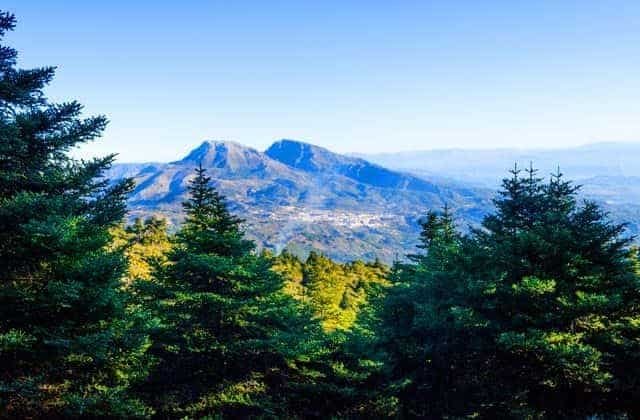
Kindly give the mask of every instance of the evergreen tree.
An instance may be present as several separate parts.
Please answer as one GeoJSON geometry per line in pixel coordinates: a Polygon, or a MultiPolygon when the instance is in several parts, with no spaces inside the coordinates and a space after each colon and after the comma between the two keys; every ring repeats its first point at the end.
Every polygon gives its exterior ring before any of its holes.
{"type": "Polygon", "coordinates": [[[483,225],[485,230],[476,234],[475,241],[478,252],[492,267],[487,280],[475,281],[484,287],[490,304],[476,309],[492,328],[499,358],[496,362],[497,382],[508,383],[513,391],[511,398],[497,401],[512,410],[514,406],[550,417],[627,414],[635,418],[640,407],[628,402],[637,397],[637,358],[640,353],[640,330],[634,326],[640,315],[640,284],[634,272],[628,247],[630,239],[622,237],[624,226],[610,223],[596,204],[588,201],[579,206],[576,197],[578,188],[564,179],[559,171],[547,183],[523,181],[526,199],[522,205],[517,198],[507,195],[500,200],[496,216],[483,225]],[[502,208],[521,207],[520,225],[508,232],[509,219],[518,219],[502,208]]]}
{"type": "Polygon", "coordinates": [[[447,323],[456,307],[461,287],[464,283],[464,275],[459,270],[464,240],[456,231],[450,211],[446,206],[442,213],[429,211],[421,223],[422,229],[418,246],[422,253],[409,255],[409,262],[396,262],[390,276],[393,285],[382,303],[379,325],[376,338],[378,346],[382,348],[387,378],[387,393],[399,399],[397,407],[390,406],[393,412],[404,417],[438,417],[447,412],[446,406],[466,405],[471,395],[467,395],[471,376],[477,373],[468,367],[468,348],[463,336],[464,325],[460,323],[447,323]],[[464,357],[453,359],[459,353],[464,357]]]}
{"type": "Polygon", "coordinates": [[[595,204],[589,202],[579,205],[576,198],[578,189],[556,172],[547,184],[539,179],[532,167],[523,178],[516,167],[495,201],[496,213],[485,218],[482,228],[465,237],[455,234],[453,243],[439,226],[442,219],[430,217],[423,233],[424,255],[401,267],[396,275],[399,281],[387,300],[382,316],[381,343],[391,361],[389,368],[390,387],[399,398],[401,412],[414,416],[548,417],[638,416],[638,357],[640,353],[640,286],[628,248],[629,240],[621,237],[624,226],[612,224],[595,204]]]}
{"type": "MultiPolygon", "coordinates": [[[[47,101],[42,89],[53,79],[54,69],[49,67],[26,70],[16,68],[16,51],[2,44],[0,48],[0,416],[13,418],[70,416],[145,416],[149,410],[127,394],[130,384],[144,374],[146,367],[145,349],[148,343],[145,334],[138,330],[138,317],[126,313],[125,298],[120,287],[125,265],[123,254],[106,249],[111,239],[109,229],[120,222],[125,212],[125,196],[133,184],[128,180],[111,185],[100,175],[112,164],[113,156],[87,161],[75,161],[67,153],[71,148],[99,137],[107,122],[105,117],[80,118],[82,107],[76,102],[53,104],[47,101]]],[[[0,39],[15,27],[15,18],[10,14],[0,12],[0,39]]]]}
{"type": "Polygon", "coordinates": [[[273,270],[285,278],[284,289],[285,293],[302,302],[307,305],[309,301],[305,299],[306,290],[303,284],[304,280],[304,262],[295,255],[284,249],[275,259],[273,267],[273,270]]]}
{"type": "Polygon", "coordinates": [[[325,351],[314,341],[320,331],[319,325],[311,321],[304,307],[283,292],[283,279],[271,269],[272,261],[267,255],[254,253],[254,243],[243,238],[240,219],[230,214],[224,200],[211,185],[204,169],[200,167],[190,185],[190,199],[185,203],[186,219],[169,254],[167,263],[157,268],[154,280],[140,284],[141,293],[162,323],[154,334],[155,342],[152,351],[160,362],[142,391],[163,416],[198,416],[217,414],[225,417],[283,415],[288,408],[287,389],[305,378],[297,366],[311,359],[314,352],[325,351]]]}
{"type": "Polygon", "coordinates": [[[224,198],[216,189],[211,186],[211,178],[206,174],[206,170],[200,165],[195,171],[195,176],[188,188],[190,199],[183,203],[183,207],[186,214],[186,220],[179,234],[180,240],[193,250],[227,256],[242,256],[254,250],[254,244],[250,241],[245,239],[241,227],[243,220],[230,213],[224,198]]]}

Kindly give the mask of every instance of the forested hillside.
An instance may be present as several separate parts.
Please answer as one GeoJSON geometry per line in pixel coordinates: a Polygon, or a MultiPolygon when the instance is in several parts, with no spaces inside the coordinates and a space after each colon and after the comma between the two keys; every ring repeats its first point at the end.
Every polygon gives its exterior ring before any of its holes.
{"type": "MultiPolygon", "coordinates": [[[[19,69],[16,51],[3,43],[0,49],[0,418],[170,418],[487,418],[599,418],[632,419],[640,416],[640,260],[621,224],[612,223],[597,204],[578,200],[579,189],[559,172],[543,179],[533,167],[508,173],[494,199],[495,211],[484,217],[477,229],[459,231],[451,207],[425,208],[417,230],[415,251],[387,266],[379,261],[336,262],[316,251],[303,260],[289,253],[260,252],[246,234],[247,225],[215,186],[205,159],[198,156],[171,171],[184,171],[185,190],[180,198],[184,220],[170,232],[167,220],[158,217],[131,220],[125,201],[135,188],[133,180],[109,181],[104,176],[114,161],[113,155],[86,161],[73,159],[69,152],[78,145],[99,138],[108,122],[104,116],[84,117],[78,102],[51,103],[43,90],[54,78],[54,68],[19,69]]],[[[15,27],[15,17],[0,12],[0,39],[15,27]]],[[[405,193],[418,195],[429,192],[417,189],[405,193]]]]}

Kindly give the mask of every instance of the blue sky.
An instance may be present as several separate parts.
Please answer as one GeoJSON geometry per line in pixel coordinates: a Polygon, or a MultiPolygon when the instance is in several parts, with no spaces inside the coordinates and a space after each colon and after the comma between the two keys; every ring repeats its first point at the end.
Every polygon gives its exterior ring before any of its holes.
{"type": "Polygon", "coordinates": [[[332,1],[61,1],[4,0],[1,7],[17,14],[19,27],[5,41],[19,50],[21,66],[58,65],[58,76],[47,92],[54,100],[79,99],[90,113],[105,113],[112,121],[103,139],[82,149],[81,156],[119,152],[123,161],[171,160],[181,156],[204,139],[233,140],[262,149],[279,138],[297,138],[343,152],[375,152],[441,148],[561,147],[601,141],[640,141],[640,1],[600,1],[332,1]]]}

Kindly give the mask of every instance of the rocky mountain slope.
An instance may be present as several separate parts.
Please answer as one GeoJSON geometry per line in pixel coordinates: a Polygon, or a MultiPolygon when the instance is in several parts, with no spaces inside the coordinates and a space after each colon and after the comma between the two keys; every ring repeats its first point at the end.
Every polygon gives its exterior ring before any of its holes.
{"type": "Polygon", "coordinates": [[[279,251],[285,247],[302,255],[315,248],[338,260],[379,258],[388,262],[412,249],[418,234],[417,219],[429,209],[441,208],[446,202],[454,211],[461,226],[477,223],[490,206],[490,191],[443,181],[434,181],[385,168],[362,159],[340,155],[319,147],[292,140],[281,140],[263,152],[232,142],[205,141],[181,160],[169,163],[115,165],[108,177],[133,176],[138,185],[129,200],[131,218],[159,213],[169,218],[174,225],[180,223],[182,216],[181,202],[186,198],[186,188],[196,166],[200,163],[207,169],[216,186],[227,198],[233,210],[246,219],[246,232],[263,247],[279,251]]]}

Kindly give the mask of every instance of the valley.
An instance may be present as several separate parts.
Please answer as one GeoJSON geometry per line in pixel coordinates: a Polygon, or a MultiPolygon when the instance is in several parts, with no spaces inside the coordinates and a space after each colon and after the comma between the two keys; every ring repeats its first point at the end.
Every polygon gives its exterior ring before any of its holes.
{"type": "Polygon", "coordinates": [[[533,162],[539,169],[540,177],[549,174],[561,164],[566,176],[582,185],[581,194],[583,198],[597,201],[617,222],[628,221],[626,235],[637,235],[640,231],[639,180],[640,156],[635,145],[608,143],[563,150],[432,151],[378,155],[344,156],[310,144],[293,140],[282,140],[275,143],[264,152],[230,141],[205,141],[182,159],[169,163],[126,163],[114,165],[106,176],[112,178],[133,177],[137,185],[128,202],[130,219],[158,214],[167,217],[174,230],[182,221],[182,202],[186,196],[186,187],[193,174],[193,169],[200,163],[209,171],[218,190],[226,196],[232,209],[244,219],[247,236],[256,241],[259,247],[277,252],[286,249],[303,258],[315,249],[340,262],[354,259],[379,260],[389,263],[413,250],[419,230],[418,220],[429,210],[439,210],[446,204],[452,209],[457,226],[463,230],[476,226],[484,215],[492,209],[491,196],[515,162],[522,168],[533,162]]]}
{"type": "Polygon", "coordinates": [[[323,148],[292,140],[280,140],[264,152],[232,142],[205,141],[182,159],[170,163],[116,164],[106,176],[112,179],[133,177],[137,186],[128,201],[130,219],[159,215],[167,217],[174,228],[182,221],[182,202],[186,196],[186,187],[193,174],[194,168],[200,164],[207,169],[217,189],[227,197],[231,209],[245,220],[245,232],[263,248],[278,252],[286,248],[294,254],[304,257],[312,250],[317,250],[339,261],[347,261],[358,258],[369,260],[379,259],[387,263],[404,255],[414,247],[419,230],[418,220],[429,210],[442,208],[445,204],[453,209],[457,221],[463,229],[469,224],[477,224],[491,206],[489,189],[428,180],[400,171],[393,171],[359,158],[340,155],[323,148]]]}

